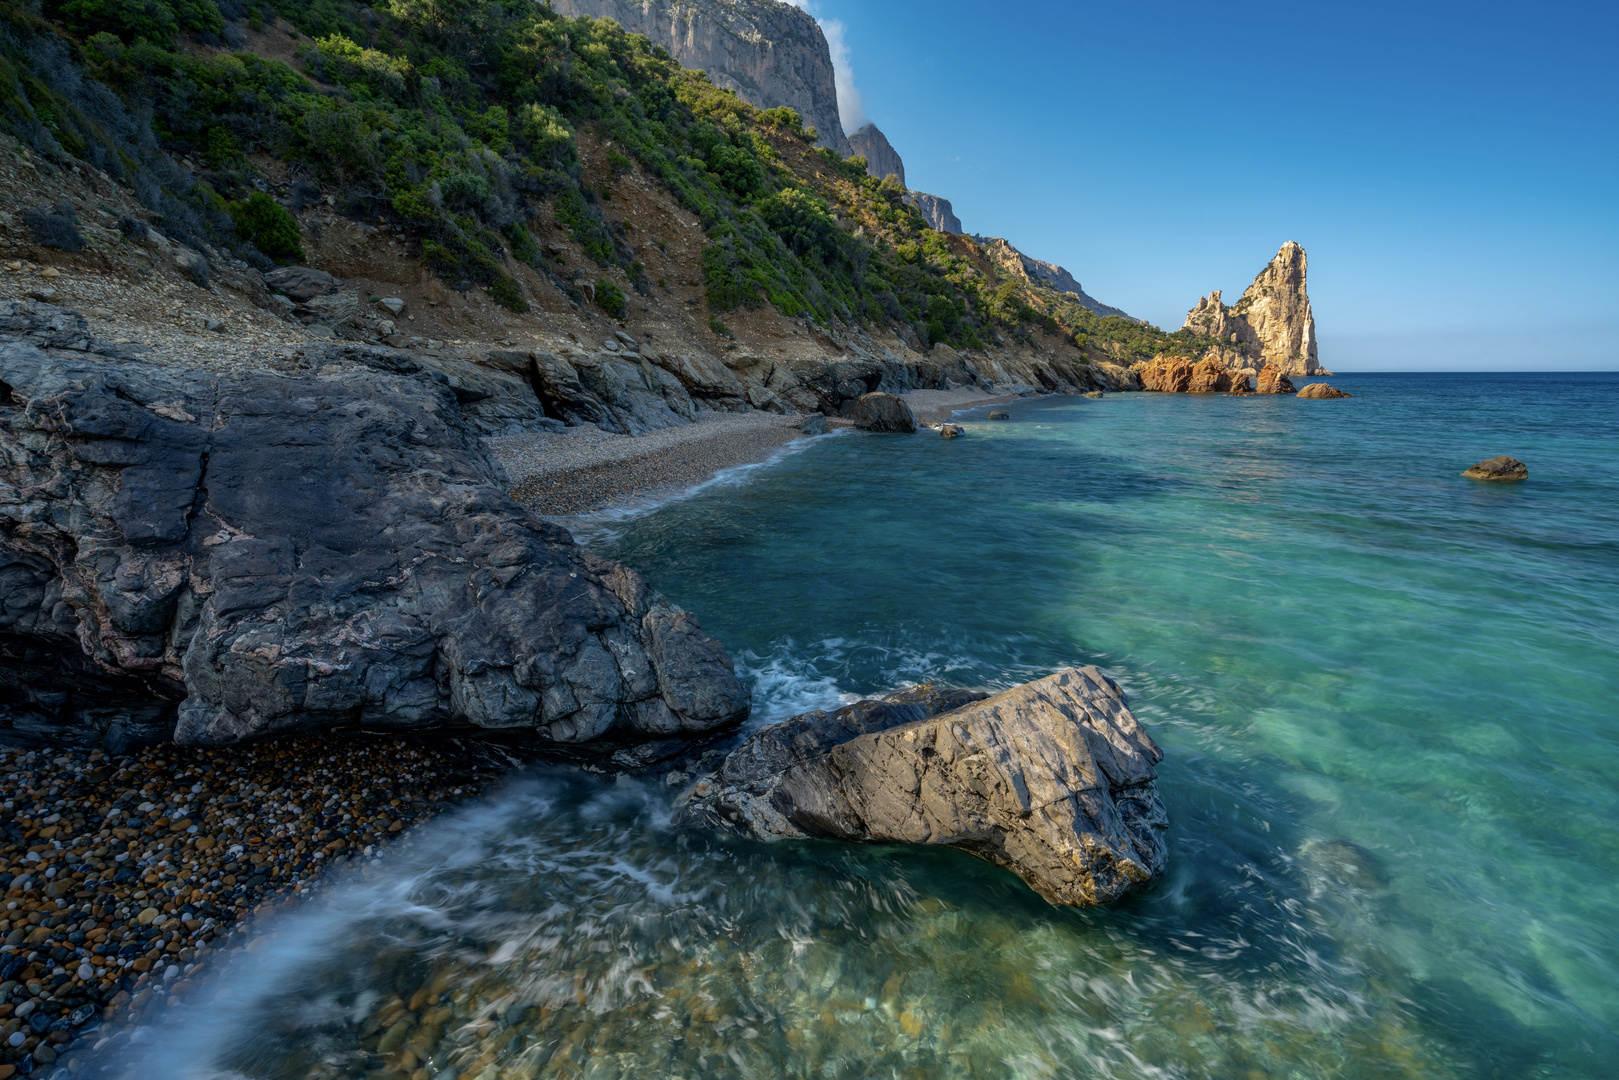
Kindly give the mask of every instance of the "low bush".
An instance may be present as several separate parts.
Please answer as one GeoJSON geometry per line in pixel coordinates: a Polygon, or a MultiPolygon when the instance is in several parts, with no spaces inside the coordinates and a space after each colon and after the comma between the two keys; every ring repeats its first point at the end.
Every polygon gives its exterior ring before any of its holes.
{"type": "Polygon", "coordinates": [[[75,252],[86,246],[86,242],[78,230],[73,217],[68,214],[55,212],[42,208],[24,210],[23,219],[34,240],[42,245],[69,252],[75,252]]]}
{"type": "Polygon", "coordinates": [[[613,282],[604,278],[598,280],[595,285],[595,297],[597,305],[613,319],[623,319],[628,309],[626,294],[613,282]]]}
{"type": "Polygon", "coordinates": [[[245,199],[228,204],[228,211],[239,236],[252,243],[266,255],[278,262],[302,261],[305,257],[300,241],[300,230],[295,217],[269,195],[260,191],[255,191],[245,199]]]}

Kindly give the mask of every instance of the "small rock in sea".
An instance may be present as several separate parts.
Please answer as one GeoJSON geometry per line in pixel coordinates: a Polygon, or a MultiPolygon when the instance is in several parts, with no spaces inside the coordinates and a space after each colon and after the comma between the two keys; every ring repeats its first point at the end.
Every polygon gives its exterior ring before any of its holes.
{"type": "Polygon", "coordinates": [[[1099,390],[1094,390],[1085,393],[1083,396],[1087,398],[1099,399],[1103,397],[1104,393],[1099,390]]]}
{"type": "Polygon", "coordinates": [[[1511,482],[1525,480],[1528,475],[1528,469],[1525,463],[1508,456],[1500,456],[1482,461],[1464,471],[1461,475],[1471,479],[1502,482],[1511,482]]]}
{"type": "Polygon", "coordinates": [[[994,420],[1009,420],[1011,415],[1007,412],[1002,410],[996,410],[989,413],[989,419],[994,420]]]}
{"type": "Polygon", "coordinates": [[[406,306],[404,299],[393,297],[383,297],[378,302],[379,306],[385,309],[392,315],[396,317],[403,313],[406,306]]]}
{"type": "Polygon", "coordinates": [[[964,430],[960,425],[947,423],[940,425],[939,431],[942,438],[956,438],[964,435],[964,430]]]}
{"type": "Polygon", "coordinates": [[[1307,385],[1296,393],[1297,398],[1310,399],[1323,399],[1348,398],[1352,396],[1325,383],[1316,383],[1307,385]]]}

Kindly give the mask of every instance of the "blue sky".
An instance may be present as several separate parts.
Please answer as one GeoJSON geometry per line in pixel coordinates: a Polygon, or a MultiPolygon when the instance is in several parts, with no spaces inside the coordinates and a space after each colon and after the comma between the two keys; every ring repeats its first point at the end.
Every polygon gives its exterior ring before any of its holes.
{"type": "Polygon", "coordinates": [[[1346,370],[1619,368],[1619,4],[1148,3],[801,0],[822,22],[858,93],[858,117],[878,123],[905,160],[909,186],[950,198],[968,231],[1007,237],[1028,254],[1066,265],[1094,296],[1171,330],[1200,295],[1218,287],[1232,303],[1285,239],[1305,245],[1324,364],[1346,370]]]}

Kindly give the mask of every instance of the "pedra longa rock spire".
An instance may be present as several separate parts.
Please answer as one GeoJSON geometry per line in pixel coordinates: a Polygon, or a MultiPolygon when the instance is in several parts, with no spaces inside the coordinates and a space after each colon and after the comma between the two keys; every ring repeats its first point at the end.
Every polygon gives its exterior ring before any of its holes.
{"type": "Polygon", "coordinates": [[[1257,277],[1234,306],[1225,306],[1218,290],[1202,298],[1188,314],[1183,327],[1202,335],[1217,338],[1235,348],[1258,369],[1272,368],[1279,375],[1303,376],[1329,374],[1319,365],[1315,325],[1306,286],[1307,256],[1304,247],[1289,240],[1257,277]]]}

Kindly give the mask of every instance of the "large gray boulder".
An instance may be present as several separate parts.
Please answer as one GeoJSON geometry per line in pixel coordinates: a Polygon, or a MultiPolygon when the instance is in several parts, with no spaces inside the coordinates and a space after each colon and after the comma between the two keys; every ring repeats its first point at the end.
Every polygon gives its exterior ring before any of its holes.
{"type": "Polygon", "coordinates": [[[541,743],[640,742],[720,729],[746,717],[749,696],[722,647],[634,572],[576,547],[567,531],[531,516],[508,497],[449,376],[409,357],[380,351],[332,352],[288,374],[201,371],[38,347],[14,338],[0,341],[0,719],[0,739],[118,747],[158,739],[213,745],[310,730],[507,732],[541,743]]]}
{"type": "Polygon", "coordinates": [[[1095,668],[1069,669],[991,697],[926,687],[881,701],[864,701],[829,714],[816,711],[764,729],[749,737],[685,793],[679,820],[690,825],[720,827],[761,839],[816,837],[887,843],[935,844],[956,847],[1011,870],[1053,904],[1090,905],[1109,902],[1158,878],[1165,868],[1167,816],[1157,791],[1155,766],[1163,754],[1129,711],[1120,688],[1095,668]]]}
{"type": "Polygon", "coordinates": [[[857,401],[851,412],[856,427],[866,431],[910,434],[916,432],[916,423],[914,415],[908,404],[902,398],[886,393],[879,392],[862,395],[857,401]]]}

